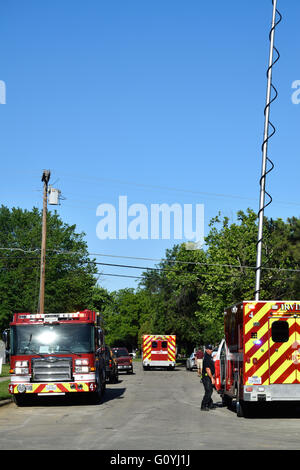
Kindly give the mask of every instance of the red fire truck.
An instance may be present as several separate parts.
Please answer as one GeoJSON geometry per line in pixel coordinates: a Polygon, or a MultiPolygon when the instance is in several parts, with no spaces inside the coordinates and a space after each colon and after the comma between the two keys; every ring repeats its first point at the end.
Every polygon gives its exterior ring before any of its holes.
{"type": "Polygon", "coordinates": [[[230,404],[233,398],[236,398],[238,416],[250,416],[260,402],[277,402],[300,401],[300,301],[244,301],[225,310],[224,315],[225,338],[220,344],[215,358],[216,372],[216,389],[221,396],[224,404],[230,404]]]}
{"type": "Polygon", "coordinates": [[[99,313],[88,310],[71,313],[36,314],[24,313],[17,313],[13,315],[13,319],[10,325],[10,377],[9,392],[13,394],[17,405],[25,404],[30,396],[47,396],[64,395],[75,392],[85,393],[96,402],[99,402],[105,389],[105,365],[103,353],[104,337],[99,313]]]}
{"type": "Polygon", "coordinates": [[[176,335],[143,335],[142,351],[143,357],[143,366],[144,370],[155,367],[166,367],[171,369],[175,369],[176,361],[176,335]]]}

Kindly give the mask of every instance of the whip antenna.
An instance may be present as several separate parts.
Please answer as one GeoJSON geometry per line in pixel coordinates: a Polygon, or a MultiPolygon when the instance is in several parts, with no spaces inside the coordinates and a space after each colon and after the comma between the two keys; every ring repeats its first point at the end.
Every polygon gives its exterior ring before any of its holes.
{"type": "Polygon", "coordinates": [[[269,139],[275,134],[275,128],[269,120],[270,114],[270,104],[276,99],[278,94],[276,89],[272,83],[272,69],[275,63],[279,60],[280,54],[274,45],[275,31],[276,27],[281,21],[282,17],[277,8],[277,0],[272,0],[273,8],[272,21],[272,25],[269,36],[270,43],[269,66],[267,70],[267,87],[266,104],[264,112],[265,116],[264,133],[264,138],[262,146],[262,165],[260,183],[260,196],[258,218],[257,256],[256,263],[255,297],[255,300],[259,300],[260,289],[261,271],[262,246],[263,234],[263,228],[264,210],[272,201],[270,194],[265,190],[266,176],[274,167],[273,162],[267,157],[268,143],[269,139]],[[265,195],[269,196],[269,201],[265,205],[265,195]],[[277,55],[277,57],[273,63],[274,50],[277,55]],[[275,95],[271,100],[271,95],[272,89],[275,93],[275,95]],[[271,168],[267,169],[267,162],[271,163],[271,168]],[[269,129],[271,125],[272,131],[269,135],[269,129]],[[277,14],[279,18],[276,22],[277,14]]]}

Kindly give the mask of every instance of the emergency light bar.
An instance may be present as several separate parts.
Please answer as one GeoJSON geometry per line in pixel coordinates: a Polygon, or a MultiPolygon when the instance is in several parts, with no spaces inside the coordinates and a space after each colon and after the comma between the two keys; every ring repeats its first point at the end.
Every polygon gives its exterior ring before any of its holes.
{"type": "Polygon", "coordinates": [[[19,315],[19,319],[40,320],[48,321],[49,322],[61,320],[65,319],[80,318],[86,318],[87,314],[85,313],[76,312],[74,313],[65,313],[45,314],[29,314],[19,315]]]}

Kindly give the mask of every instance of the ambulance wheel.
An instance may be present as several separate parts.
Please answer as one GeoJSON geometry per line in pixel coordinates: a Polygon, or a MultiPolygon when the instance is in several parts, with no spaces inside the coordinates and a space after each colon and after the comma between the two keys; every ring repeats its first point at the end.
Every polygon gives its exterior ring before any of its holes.
{"type": "Polygon", "coordinates": [[[242,402],[238,401],[236,403],[236,411],[237,417],[244,417],[242,404],[240,403],[242,402]]]}
{"type": "Polygon", "coordinates": [[[236,409],[237,417],[239,417],[250,418],[252,414],[251,412],[252,410],[251,405],[252,405],[251,403],[247,403],[242,400],[236,403],[236,409]]]}

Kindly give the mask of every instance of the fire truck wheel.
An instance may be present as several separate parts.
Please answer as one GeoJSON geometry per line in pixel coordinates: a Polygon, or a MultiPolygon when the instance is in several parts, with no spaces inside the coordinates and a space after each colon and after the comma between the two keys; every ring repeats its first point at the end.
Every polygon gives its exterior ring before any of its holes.
{"type": "Polygon", "coordinates": [[[27,405],[29,402],[28,396],[19,394],[15,394],[14,397],[14,401],[16,404],[16,405],[20,407],[23,406],[27,405]]]}
{"type": "Polygon", "coordinates": [[[106,388],[106,379],[102,377],[101,379],[99,376],[99,382],[97,382],[97,390],[94,392],[90,392],[89,391],[91,400],[90,401],[94,404],[100,404],[102,400],[102,398],[106,388]]]}
{"type": "Polygon", "coordinates": [[[119,377],[118,379],[118,375],[117,373],[114,377],[113,383],[118,383],[119,377]]]}
{"type": "Polygon", "coordinates": [[[226,405],[229,409],[230,408],[232,407],[232,398],[227,395],[223,394],[225,395],[222,395],[222,404],[225,408],[226,405]]]}

